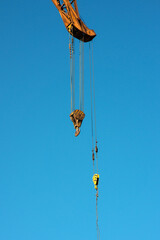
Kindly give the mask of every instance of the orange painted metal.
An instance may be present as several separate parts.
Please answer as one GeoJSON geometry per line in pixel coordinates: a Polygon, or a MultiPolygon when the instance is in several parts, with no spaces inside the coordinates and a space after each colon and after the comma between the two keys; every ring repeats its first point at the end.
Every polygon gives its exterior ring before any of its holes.
{"type": "Polygon", "coordinates": [[[80,40],[84,42],[88,42],[92,40],[96,35],[96,33],[92,30],[87,27],[80,18],[78,9],[77,2],[76,0],[52,0],[52,1],[58,10],[60,14],[66,28],[71,35],[80,40]]]}

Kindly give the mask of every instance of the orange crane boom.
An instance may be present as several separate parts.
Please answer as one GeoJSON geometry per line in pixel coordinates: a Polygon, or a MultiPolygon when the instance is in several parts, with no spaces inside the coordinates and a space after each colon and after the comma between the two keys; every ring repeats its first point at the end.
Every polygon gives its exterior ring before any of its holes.
{"type": "Polygon", "coordinates": [[[52,0],[52,1],[58,10],[60,14],[66,28],[69,33],[76,38],[84,42],[88,42],[92,40],[96,35],[96,33],[92,30],[87,27],[80,18],[78,9],[77,2],[76,0],[52,0]]]}

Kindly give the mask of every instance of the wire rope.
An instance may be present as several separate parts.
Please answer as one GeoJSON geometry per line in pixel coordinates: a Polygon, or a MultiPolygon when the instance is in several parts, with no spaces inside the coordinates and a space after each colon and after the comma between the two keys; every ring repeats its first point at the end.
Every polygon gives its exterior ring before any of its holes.
{"type": "Polygon", "coordinates": [[[82,68],[81,70],[82,64],[82,44],[80,40],[79,43],[79,107],[82,111],[82,96],[81,98],[82,92],[81,93],[82,88],[82,68]]]}
{"type": "Polygon", "coordinates": [[[98,221],[98,191],[97,189],[96,198],[96,221],[97,235],[97,240],[100,240],[100,231],[98,221]]]}
{"type": "Polygon", "coordinates": [[[93,100],[94,110],[94,116],[95,130],[95,147],[96,157],[96,161],[97,175],[98,173],[98,156],[97,152],[98,154],[97,139],[97,134],[96,119],[96,111],[95,96],[95,85],[94,70],[94,64],[93,49],[93,41],[92,44],[92,66],[93,80],[93,96],[94,102],[93,100]]]}
{"type": "Polygon", "coordinates": [[[73,83],[73,112],[75,109],[75,60],[74,45],[74,39],[72,35],[72,77],[73,81],[72,79],[73,83]]]}
{"type": "MultiPolygon", "coordinates": [[[[94,73],[94,69],[93,52],[93,43],[92,46],[92,50],[90,45],[89,43],[89,49],[90,67],[90,82],[91,106],[91,119],[92,137],[92,150],[93,168],[93,175],[94,173],[94,149],[96,153],[96,174],[98,174],[98,154],[97,141],[96,124],[96,115],[95,98],[95,88],[94,73]],[[94,147],[94,135],[95,137],[95,150],[94,147]],[[94,128],[93,130],[93,122],[95,123],[94,128]],[[94,110],[94,114],[93,112],[94,110]]],[[[97,182],[96,197],[96,222],[97,236],[97,240],[100,240],[100,232],[98,222],[98,184],[97,182]]]]}
{"type": "Polygon", "coordinates": [[[73,112],[73,85],[72,80],[73,82],[72,76],[73,78],[72,73],[72,48],[71,37],[69,33],[69,44],[70,58],[70,82],[71,96],[71,112],[73,112]]]}
{"type": "Polygon", "coordinates": [[[79,43],[79,106],[82,111],[84,111],[84,42],[80,40],[79,43]]]}
{"type": "Polygon", "coordinates": [[[93,42],[92,44],[92,62],[93,76],[93,88],[94,102],[94,113],[95,127],[95,139],[97,142],[97,137],[96,122],[96,114],[95,99],[95,85],[94,70],[94,66],[93,51],[93,42]]]}
{"type": "Polygon", "coordinates": [[[69,43],[70,59],[70,80],[71,96],[71,111],[72,113],[75,109],[75,64],[74,49],[74,40],[72,36],[72,40],[70,34],[69,35],[69,43]]]}
{"type": "Polygon", "coordinates": [[[92,105],[93,100],[91,99],[93,99],[92,92],[92,68],[91,55],[90,42],[89,44],[89,55],[90,69],[90,89],[91,103],[91,125],[92,139],[92,154],[94,151],[94,142],[93,127],[93,105],[92,107],[93,103],[92,105]]]}
{"type": "Polygon", "coordinates": [[[84,113],[84,42],[82,42],[82,110],[84,113]]]}

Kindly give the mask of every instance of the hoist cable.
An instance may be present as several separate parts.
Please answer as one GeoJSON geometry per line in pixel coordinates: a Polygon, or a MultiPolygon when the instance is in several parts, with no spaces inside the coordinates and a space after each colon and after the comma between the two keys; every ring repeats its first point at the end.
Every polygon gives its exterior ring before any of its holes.
{"type": "Polygon", "coordinates": [[[97,240],[100,240],[100,232],[98,222],[98,191],[97,189],[96,198],[96,221],[97,235],[97,240]]]}
{"type": "Polygon", "coordinates": [[[93,99],[92,94],[92,68],[91,55],[90,42],[89,44],[89,55],[90,69],[90,89],[91,103],[91,124],[92,138],[92,154],[94,151],[94,143],[93,128],[93,110],[92,107],[93,109],[92,102],[93,102],[92,97],[93,99]]]}
{"type": "Polygon", "coordinates": [[[81,89],[82,91],[81,87],[82,89],[82,68],[81,70],[82,64],[82,46],[81,48],[82,44],[80,40],[79,42],[79,107],[81,111],[82,109],[82,96],[81,96],[82,94],[81,89]]]}
{"type": "Polygon", "coordinates": [[[71,37],[69,33],[69,44],[70,58],[70,81],[71,95],[71,112],[73,112],[73,82],[71,81],[73,81],[72,77],[73,79],[72,72],[72,48],[71,37]]]}
{"type": "Polygon", "coordinates": [[[93,98],[94,112],[94,116],[95,130],[95,146],[96,150],[95,148],[96,152],[96,161],[97,173],[98,175],[98,156],[97,151],[98,153],[97,142],[97,135],[96,120],[96,112],[95,97],[95,85],[94,70],[94,65],[93,50],[93,41],[92,44],[92,67],[93,81],[93,98]]]}
{"type": "Polygon", "coordinates": [[[92,66],[91,55],[90,42],[89,44],[89,55],[90,71],[90,89],[91,105],[91,125],[92,141],[92,153],[93,169],[93,175],[95,174],[94,167],[94,159],[95,161],[94,152],[94,139],[93,124],[93,110],[92,101],[93,103],[92,97],[93,99],[92,94],[92,66]]]}
{"type": "Polygon", "coordinates": [[[80,39],[79,44],[79,106],[82,111],[84,111],[84,44],[80,39]]]}
{"type": "Polygon", "coordinates": [[[75,65],[74,50],[74,40],[72,36],[72,40],[70,34],[69,35],[69,43],[70,59],[70,80],[71,96],[71,111],[72,113],[75,109],[75,65]]]}
{"type": "Polygon", "coordinates": [[[74,39],[72,35],[72,77],[73,87],[72,85],[73,89],[72,93],[73,91],[73,112],[75,109],[75,61],[74,46],[74,39]]]}
{"type": "Polygon", "coordinates": [[[96,160],[96,169],[98,175],[98,153],[97,140],[95,144],[96,160]]]}
{"type": "Polygon", "coordinates": [[[95,86],[94,71],[94,67],[93,52],[93,42],[92,44],[92,67],[93,71],[92,69],[93,73],[93,92],[94,98],[93,96],[94,100],[94,113],[95,127],[95,139],[97,142],[97,138],[96,125],[96,114],[95,99],[95,86]]]}
{"type": "Polygon", "coordinates": [[[82,42],[82,110],[84,113],[84,42],[82,42]]]}
{"type": "MultiPolygon", "coordinates": [[[[91,48],[89,43],[89,47],[90,65],[90,82],[91,100],[91,119],[92,137],[92,159],[94,159],[94,150],[95,150],[96,153],[96,163],[97,167],[96,172],[97,170],[96,174],[98,174],[98,154],[97,141],[96,124],[96,115],[95,98],[95,87],[94,74],[94,70],[93,53],[93,43],[92,46],[92,54],[91,52],[91,48]],[[94,149],[94,134],[95,136],[95,149],[94,149]],[[95,124],[93,130],[93,120],[95,124]],[[94,116],[93,113],[93,108],[94,110],[94,116]],[[92,60],[91,58],[92,56],[92,60]]],[[[98,222],[98,189],[97,187],[96,198],[96,222],[97,236],[97,240],[100,240],[100,232],[98,222]]],[[[93,174],[94,172],[94,160],[93,161],[93,174]]],[[[97,186],[98,188],[98,184],[97,182],[97,186]]]]}

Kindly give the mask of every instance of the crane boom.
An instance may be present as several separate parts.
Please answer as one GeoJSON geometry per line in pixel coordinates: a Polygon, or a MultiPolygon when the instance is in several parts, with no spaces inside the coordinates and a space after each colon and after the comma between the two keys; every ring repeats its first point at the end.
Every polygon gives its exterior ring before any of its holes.
{"type": "Polygon", "coordinates": [[[52,1],[58,10],[60,14],[66,28],[69,33],[76,38],[84,42],[88,42],[92,40],[96,35],[96,34],[94,31],[94,30],[89,29],[84,23],[79,16],[78,6],[77,5],[77,1],[75,0],[52,0],[52,1]]]}

